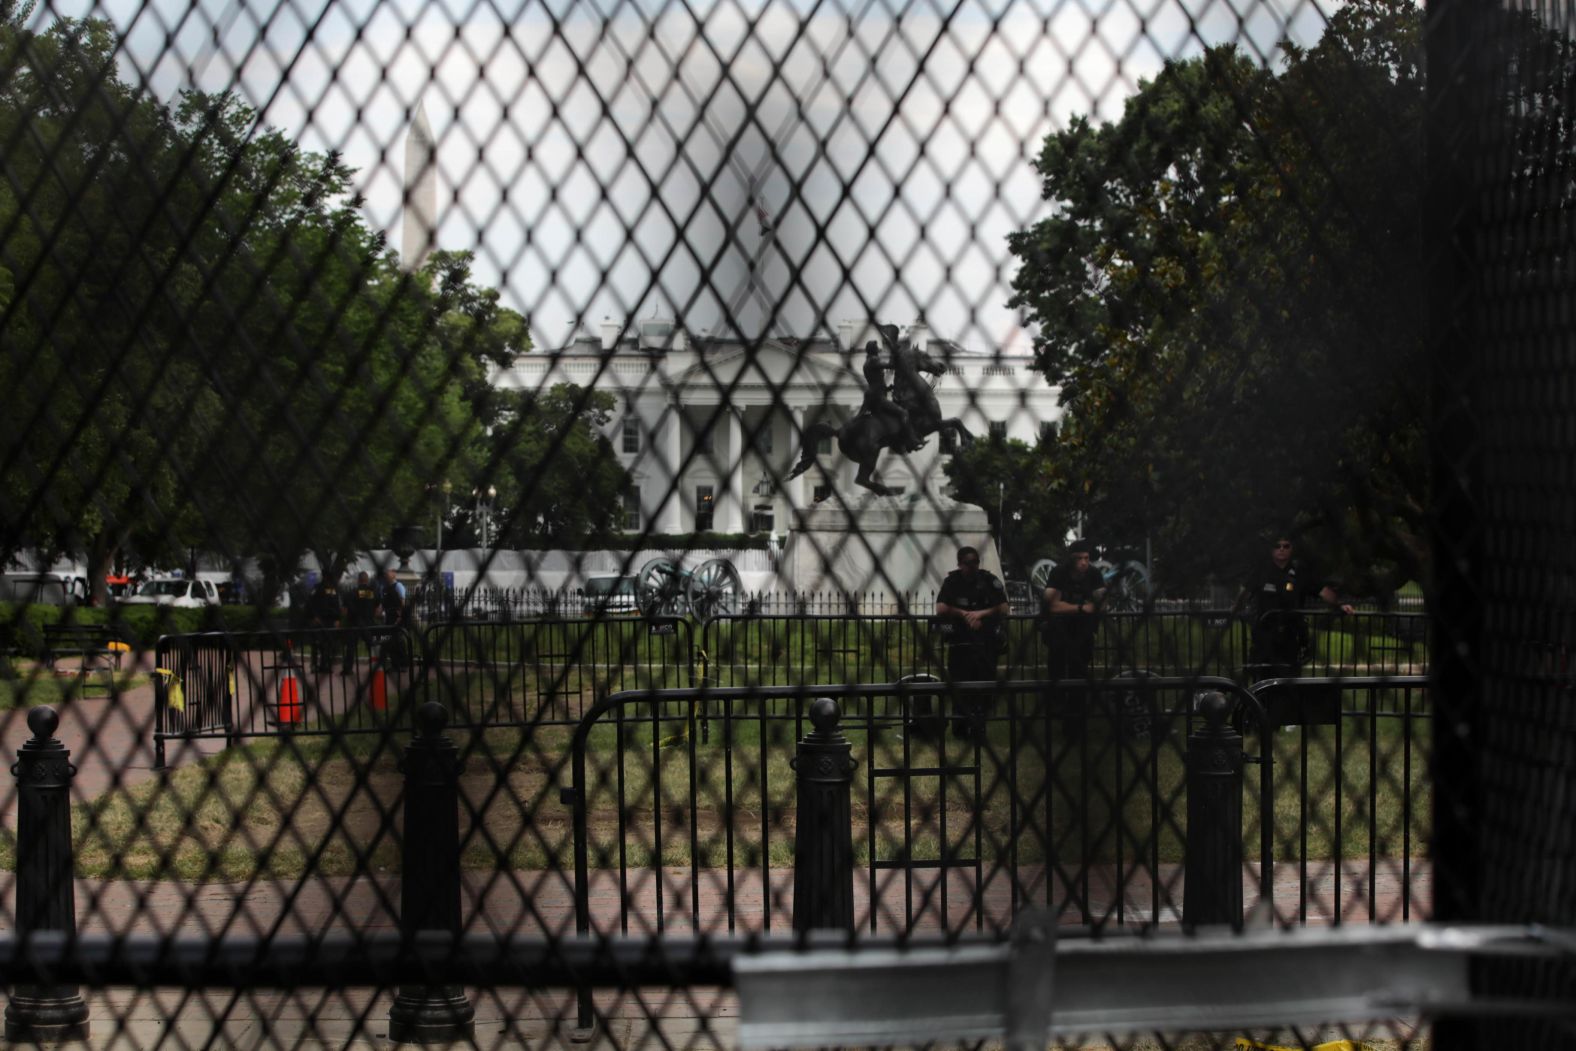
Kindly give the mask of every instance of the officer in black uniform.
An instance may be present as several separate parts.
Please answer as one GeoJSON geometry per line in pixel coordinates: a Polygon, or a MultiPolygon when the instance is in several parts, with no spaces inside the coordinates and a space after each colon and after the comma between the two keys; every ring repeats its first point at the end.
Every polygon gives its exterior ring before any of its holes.
{"type": "Polygon", "coordinates": [[[336,581],[325,574],[307,602],[308,626],[314,629],[312,671],[326,672],[331,670],[333,661],[331,648],[334,644],[331,631],[339,628],[343,612],[340,603],[336,581]]]}
{"type": "Polygon", "coordinates": [[[1274,542],[1269,561],[1259,567],[1246,584],[1236,603],[1236,610],[1251,604],[1252,629],[1249,661],[1252,679],[1296,676],[1300,674],[1309,643],[1308,624],[1300,611],[1307,599],[1316,596],[1345,615],[1353,612],[1353,606],[1341,602],[1332,583],[1299,564],[1293,556],[1294,546],[1290,537],[1280,536],[1274,542]]]}
{"type": "Polygon", "coordinates": [[[397,672],[403,667],[405,652],[403,629],[407,626],[408,612],[407,599],[404,585],[397,578],[396,571],[392,568],[385,570],[385,577],[380,595],[380,603],[385,624],[396,629],[386,641],[384,648],[384,663],[388,671],[397,672]]]}
{"type": "Polygon", "coordinates": [[[1047,649],[1048,679],[1088,679],[1091,669],[1100,603],[1105,594],[1105,584],[1100,570],[1091,564],[1093,545],[1085,540],[1078,540],[1068,547],[1068,558],[1052,570],[1043,593],[1041,607],[1042,637],[1047,649]]]}
{"type": "Polygon", "coordinates": [[[354,629],[349,637],[345,654],[344,675],[353,674],[358,660],[358,649],[364,645],[371,654],[370,630],[377,624],[380,613],[379,594],[366,571],[358,573],[354,590],[351,595],[348,610],[350,626],[354,629]]]}
{"type": "MultiPolygon", "coordinates": [[[[945,578],[935,604],[936,617],[950,630],[947,672],[950,682],[995,681],[998,656],[1005,636],[1005,620],[1010,608],[1004,586],[994,574],[980,568],[980,554],[974,547],[962,547],[958,553],[958,567],[945,578]]],[[[952,728],[958,736],[981,743],[985,740],[985,720],[990,698],[977,696],[958,702],[952,728]]]]}

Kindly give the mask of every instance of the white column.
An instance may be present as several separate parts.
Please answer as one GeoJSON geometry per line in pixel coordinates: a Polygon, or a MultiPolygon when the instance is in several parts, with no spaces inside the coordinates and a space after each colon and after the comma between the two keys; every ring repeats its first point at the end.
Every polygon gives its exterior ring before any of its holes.
{"type": "Polygon", "coordinates": [[[745,491],[745,464],[744,435],[741,421],[742,410],[731,409],[726,413],[727,423],[727,452],[724,462],[730,466],[723,487],[727,495],[717,527],[720,532],[739,533],[744,531],[745,491]]]}
{"type": "MultiPolygon", "coordinates": [[[[791,453],[794,458],[788,461],[791,465],[797,462],[797,457],[803,456],[805,439],[806,411],[803,406],[792,408],[792,430],[790,436],[791,453]]],[[[787,481],[785,496],[788,506],[792,509],[801,509],[807,506],[806,477],[807,473],[787,481]]]]}
{"type": "Polygon", "coordinates": [[[682,475],[682,407],[674,401],[667,408],[660,430],[654,462],[655,482],[665,496],[656,526],[658,532],[672,534],[685,532],[683,509],[685,497],[682,475]]]}

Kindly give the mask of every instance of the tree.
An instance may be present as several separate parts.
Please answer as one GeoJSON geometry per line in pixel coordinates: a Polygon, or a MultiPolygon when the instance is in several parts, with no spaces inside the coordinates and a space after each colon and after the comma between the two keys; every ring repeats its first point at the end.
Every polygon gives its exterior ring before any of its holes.
{"type": "Polygon", "coordinates": [[[7,179],[0,183],[0,385],[22,410],[0,415],[0,543],[7,554],[27,545],[86,553],[96,586],[117,551],[128,544],[152,560],[199,546],[241,559],[258,555],[276,584],[310,551],[331,568],[359,549],[386,544],[397,528],[426,520],[429,487],[445,477],[466,489],[492,454],[487,429],[497,418],[486,370],[529,347],[523,319],[470,282],[469,256],[440,253],[421,273],[409,274],[361,217],[349,170],[337,155],[302,152],[233,97],[187,93],[173,110],[117,79],[113,34],[103,22],[62,20],[40,35],[0,21],[0,146],[7,159],[7,179]]]}
{"type": "Polygon", "coordinates": [[[1323,38],[1311,51],[1285,46],[1280,71],[1265,69],[1228,46],[1167,67],[1130,99],[1120,121],[1096,127],[1081,118],[1049,137],[1036,164],[1055,213],[1010,239],[1021,262],[1013,301],[1035,321],[1037,367],[1062,388],[1069,417],[1049,458],[1047,496],[1085,511],[1093,535],[1129,543],[1149,532],[1173,587],[1232,570],[1262,547],[1260,534],[1297,525],[1324,534],[1325,547],[1343,551],[1349,572],[1387,564],[1397,577],[1422,574],[1426,561],[1421,241],[1422,127],[1421,12],[1406,0],[1353,0],[1333,16],[1323,38]],[[1370,537],[1367,551],[1340,541],[1370,537]]]}
{"type": "Polygon", "coordinates": [[[577,547],[617,530],[623,496],[632,483],[610,442],[600,431],[611,421],[616,402],[611,394],[560,383],[544,393],[522,392],[500,394],[501,412],[492,434],[493,474],[498,480],[500,515],[498,530],[499,542],[520,547],[577,547]]]}
{"type": "Polygon", "coordinates": [[[167,322],[193,308],[195,287],[170,278],[184,233],[179,221],[158,221],[161,208],[178,217],[196,203],[180,191],[181,144],[168,113],[114,77],[113,34],[103,22],[60,20],[46,34],[31,34],[14,21],[0,21],[0,150],[7,158],[7,178],[0,186],[0,383],[10,408],[0,416],[0,544],[7,556],[23,546],[87,553],[96,590],[117,547],[156,521],[171,546],[195,541],[197,520],[181,511],[179,462],[197,457],[222,417],[222,408],[191,361],[181,354],[181,334],[167,322]]]}
{"type": "Polygon", "coordinates": [[[1044,444],[1032,447],[1021,441],[1009,439],[1004,441],[979,441],[958,450],[945,465],[951,493],[957,500],[981,506],[989,517],[992,531],[1000,543],[1004,572],[1024,578],[1039,559],[1060,557],[1065,537],[1074,520],[1072,501],[1047,499],[1049,462],[1044,444]]]}

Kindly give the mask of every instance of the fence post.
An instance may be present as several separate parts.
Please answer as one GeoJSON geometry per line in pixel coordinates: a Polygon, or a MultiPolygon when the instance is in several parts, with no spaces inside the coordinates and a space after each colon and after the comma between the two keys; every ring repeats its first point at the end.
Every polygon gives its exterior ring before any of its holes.
{"type": "Polygon", "coordinates": [[[851,791],[854,762],[849,741],[839,732],[840,710],[834,699],[823,697],[811,702],[809,715],[813,730],[800,740],[792,764],[797,778],[797,817],[795,835],[794,893],[792,923],[794,931],[830,928],[853,931],[853,856],[851,814],[851,791]]]}
{"type": "Polygon", "coordinates": [[[1187,824],[1183,924],[1188,929],[1203,925],[1227,924],[1240,929],[1243,921],[1242,875],[1243,871],[1242,828],[1243,738],[1228,725],[1233,703],[1223,692],[1205,692],[1198,695],[1194,706],[1204,719],[1204,725],[1189,733],[1186,762],[1187,792],[1187,824]]]}
{"type": "MultiPolygon", "coordinates": [[[[34,736],[22,746],[12,770],[18,781],[18,814],[15,924],[20,935],[38,931],[62,931],[69,937],[76,933],[70,812],[70,787],[75,771],[66,748],[53,735],[59,724],[59,715],[47,705],[31,709],[26,721],[34,736]]],[[[17,985],[5,1010],[5,1033],[7,1041],[36,1043],[88,1039],[89,1011],[76,985],[17,985]]]]}
{"type": "MultiPolygon", "coordinates": [[[[406,748],[401,767],[406,778],[402,853],[401,934],[408,945],[414,945],[421,933],[436,931],[457,936],[460,930],[460,887],[458,801],[459,762],[456,745],[444,733],[449,714],[439,702],[428,701],[416,711],[418,735],[406,748]]],[[[389,1013],[389,1037],[392,1042],[443,1043],[474,1040],[474,1011],[461,987],[419,984],[401,986],[389,1013]]]]}

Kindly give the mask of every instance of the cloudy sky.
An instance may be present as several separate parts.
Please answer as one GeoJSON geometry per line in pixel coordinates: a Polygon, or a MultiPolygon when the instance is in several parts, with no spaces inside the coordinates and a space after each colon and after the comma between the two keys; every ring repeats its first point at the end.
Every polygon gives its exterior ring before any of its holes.
{"type": "Polygon", "coordinates": [[[419,98],[439,141],[440,247],[476,251],[478,279],[501,288],[509,304],[529,314],[538,345],[562,346],[576,324],[657,312],[681,315],[694,331],[804,334],[846,318],[872,316],[904,324],[922,315],[936,333],[978,349],[1026,344],[1008,300],[1013,267],[1004,238],[1043,213],[1031,162],[1046,134],[1075,114],[1112,118],[1135,86],[1165,61],[1228,40],[1269,61],[1279,38],[1316,41],[1329,6],[1291,0],[1049,0],[1033,3],[728,2],[543,3],[514,0],[165,0],[76,6],[62,0],[34,15],[98,13],[122,28],[124,72],[168,99],[184,86],[237,90],[272,123],[311,149],[339,148],[358,171],[369,221],[398,244],[405,127],[419,98]]]}

